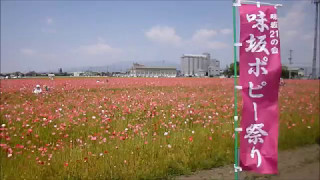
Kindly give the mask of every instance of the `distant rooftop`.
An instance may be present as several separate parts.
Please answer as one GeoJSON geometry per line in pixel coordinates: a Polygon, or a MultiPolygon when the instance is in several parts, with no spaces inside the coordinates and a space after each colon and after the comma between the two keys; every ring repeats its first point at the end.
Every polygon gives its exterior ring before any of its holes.
{"type": "Polygon", "coordinates": [[[133,65],[132,69],[167,69],[176,70],[176,67],[168,67],[154,66],[153,67],[151,66],[152,67],[145,66],[141,64],[135,63],[133,63],[133,65]]]}
{"type": "Polygon", "coordinates": [[[172,69],[176,70],[176,67],[135,67],[135,69],[172,69]]]}
{"type": "Polygon", "coordinates": [[[206,58],[207,56],[208,55],[198,54],[183,54],[182,58],[183,57],[201,57],[206,58]]]}

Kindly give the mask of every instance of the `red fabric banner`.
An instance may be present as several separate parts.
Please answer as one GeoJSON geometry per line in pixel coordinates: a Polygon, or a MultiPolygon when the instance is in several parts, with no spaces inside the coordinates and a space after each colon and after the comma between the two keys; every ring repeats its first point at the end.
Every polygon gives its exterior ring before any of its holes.
{"type": "Polygon", "coordinates": [[[243,44],[240,48],[240,84],[242,88],[243,106],[241,124],[242,131],[240,134],[240,165],[243,170],[252,171],[264,174],[278,174],[278,169],[277,165],[278,157],[278,121],[279,117],[278,106],[278,94],[281,71],[280,46],[280,42],[278,26],[277,9],[273,6],[262,6],[242,4],[240,8],[240,42],[243,44]]]}

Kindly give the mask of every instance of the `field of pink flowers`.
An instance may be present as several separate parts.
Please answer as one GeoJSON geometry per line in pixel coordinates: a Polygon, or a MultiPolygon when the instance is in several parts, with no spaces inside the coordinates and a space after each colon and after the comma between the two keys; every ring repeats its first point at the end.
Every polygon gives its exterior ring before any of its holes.
{"type": "MultiPolygon", "coordinates": [[[[41,79],[29,79],[1,80],[0,145],[0,179],[147,179],[168,178],[178,174],[186,174],[198,169],[210,168],[233,163],[233,79],[197,78],[56,78],[55,80],[41,79]],[[49,91],[36,95],[31,92],[36,84],[49,86],[49,91]]],[[[319,139],[319,81],[305,80],[287,80],[285,86],[280,87],[280,125],[279,148],[286,149],[304,145],[317,143],[319,139]]],[[[241,101],[239,101],[239,111],[241,111],[241,101]]]]}

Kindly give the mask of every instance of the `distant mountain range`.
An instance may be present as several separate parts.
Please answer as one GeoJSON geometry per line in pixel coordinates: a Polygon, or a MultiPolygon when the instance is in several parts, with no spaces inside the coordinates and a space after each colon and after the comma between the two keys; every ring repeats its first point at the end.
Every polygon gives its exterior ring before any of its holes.
{"type": "Polygon", "coordinates": [[[83,72],[87,71],[100,72],[125,72],[132,67],[133,63],[138,63],[146,66],[169,67],[175,67],[178,69],[180,69],[180,64],[174,63],[169,63],[161,61],[146,62],[134,61],[136,62],[128,61],[124,61],[126,62],[121,62],[110,64],[112,65],[96,66],[88,66],[73,68],[66,68],[62,70],[65,72],[83,72]]]}

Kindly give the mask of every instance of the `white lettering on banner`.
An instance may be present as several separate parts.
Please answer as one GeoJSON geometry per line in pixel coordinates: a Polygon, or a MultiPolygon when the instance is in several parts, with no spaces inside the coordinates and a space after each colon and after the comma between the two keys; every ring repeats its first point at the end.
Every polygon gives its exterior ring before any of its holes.
{"type": "Polygon", "coordinates": [[[276,20],[271,22],[271,28],[275,29],[274,30],[270,30],[270,38],[274,38],[269,42],[274,46],[271,48],[271,54],[277,54],[279,53],[279,49],[276,47],[279,43],[279,31],[277,30],[278,28],[277,15],[275,14],[271,14],[270,17],[272,20],[276,20]]]}
{"type": "Polygon", "coordinates": [[[253,102],[254,110],[254,120],[257,121],[258,120],[257,111],[257,103],[255,102],[253,102]]]}
{"type": "Polygon", "coordinates": [[[264,12],[260,10],[258,15],[254,14],[248,14],[246,15],[248,23],[249,22],[250,22],[254,20],[256,21],[256,24],[253,25],[252,28],[257,28],[260,32],[264,32],[265,29],[269,30],[269,27],[264,23],[268,21],[267,20],[265,17],[266,16],[264,12]]]}
{"type": "Polygon", "coordinates": [[[264,141],[262,137],[262,136],[266,136],[269,134],[261,128],[265,127],[264,126],[264,124],[262,123],[258,124],[252,124],[248,127],[246,128],[246,132],[247,134],[243,137],[246,139],[248,139],[248,143],[253,143],[255,146],[259,141],[259,143],[263,143],[264,141]]]}
{"type": "Polygon", "coordinates": [[[255,85],[251,82],[249,82],[249,96],[252,98],[261,98],[265,95],[261,94],[253,94],[253,92],[251,91],[255,90],[259,90],[263,88],[263,86],[265,86],[268,84],[264,81],[260,84],[262,85],[259,85],[256,87],[253,86],[255,85]]]}
{"type": "Polygon", "coordinates": [[[276,38],[274,37],[278,38],[279,36],[279,31],[278,30],[274,31],[276,30],[271,30],[270,33],[270,38],[276,38]]]}
{"type": "Polygon", "coordinates": [[[277,14],[270,14],[270,19],[275,20],[277,20],[277,14]]]}
{"type": "Polygon", "coordinates": [[[273,28],[278,28],[278,22],[271,22],[271,23],[270,27],[273,28]]]}
{"type": "Polygon", "coordinates": [[[277,45],[279,42],[279,40],[277,39],[272,39],[271,42],[272,45],[277,45]]]}
{"type": "Polygon", "coordinates": [[[258,159],[257,167],[260,167],[261,163],[261,155],[259,150],[254,148],[256,147],[254,145],[251,151],[250,156],[252,159],[256,156],[254,155],[257,154],[257,161],[258,159]]]}
{"type": "Polygon", "coordinates": [[[250,34],[250,39],[246,41],[249,45],[245,50],[247,53],[248,51],[255,52],[262,52],[262,51],[266,53],[268,55],[270,54],[268,50],[267,48],[266,50],[266,44],[267,44],[265,40],[266,39],[266,35],[261,36],[257,36],[257,37],[259,40],[258,44],[256,41],[256,39],[253,34],[250,34]]]}
{"type": "Polygon", "coordinates": [[[271,47],[271,53],[274,54],[278,54],[279,52],[277,51],[279,51],[277,47],[273,47],[272,49],[271,47]]]}
{"type": "Polygon", "coordinates": [[[249,66],[254,67],[256,68],[250,68],[248,71],[249,74],[252,74],[253,73],[257,78],[260,74],[260,69],[262,70],[262,74],[266,75],[267,73],[268,75],[268,72],[266,68],[265,67],[261,67],[259,66],[263,66],[267,65],[268,58],[266,57],[264,57],[262,61],[258,58],[256,58],[256,63],[249,63],[248,62],[249,66]]]}
{"type": "Polygon", "coordinates": [[[249,24],[253,32],[249,33],[250,37],[245,40],[246,41],[245,52],[254,58],[255,58],[255,61],[252,59],[250,63],[248,63],[248,74],[253,75],[255,77],[259,77],[260,75],[264,75],[261,81],[256,82],[257,79],[247,82],[249,83],[249,96],[253,102],[254,121],[246,127],[246,133],[243,139],[247,139],[248,143],[253,145],[250,153],[250,157],[257,160],[256,167],[260,167],[262,163],[262,158],[259,147],[255,146],[259,143],[264,144],[264,139],[268,134],[269,129],[263,129],[264,125],[264,122],[258,122],[258,102],[253,99],[263,98],[265,92],[261,90],[267,85],[265,77],[270,73],[267,69],[270,57],[269,56],[274,54],[278,54],[280,49],[278,47],[280,43],[278,27],[278,17],[276,13],[270,15],[268,11],[262,12],[264,11],[257,10],[259,11],[252,14],[246,14],[246,19],[249,24]],[[264,53],[262,57],[255,54],[256,53],[262,52],[264,53]],[[267,41],[267,37],[271,39],[267,42],[267,41]]]}

